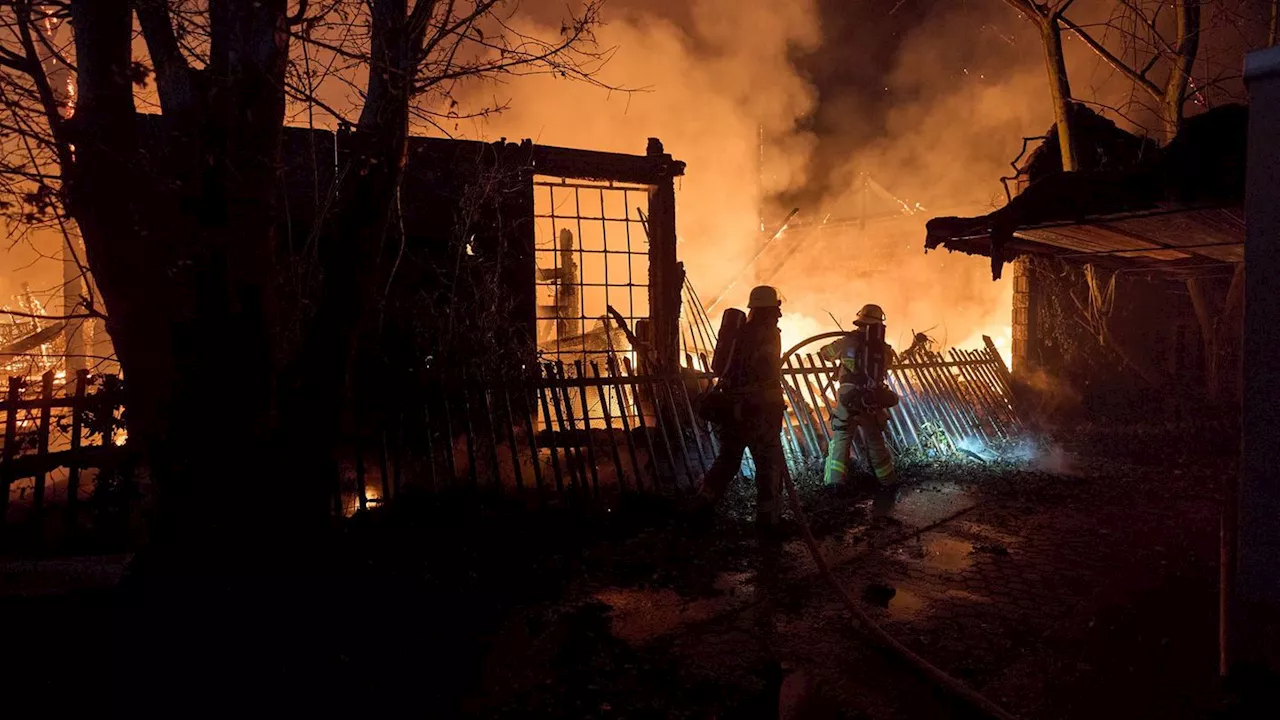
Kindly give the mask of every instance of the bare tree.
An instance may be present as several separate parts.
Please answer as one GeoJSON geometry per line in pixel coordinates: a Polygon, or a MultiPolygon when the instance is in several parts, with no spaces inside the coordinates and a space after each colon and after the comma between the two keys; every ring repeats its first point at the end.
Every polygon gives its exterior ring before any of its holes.
{"type": "Polygon", "coordinates": [[[600,0],[588,0],[566,17],[558,35],[544,39],[519,31],[515,3],[504,0],[227,0],[209,3],[188,0],[17,0],[0,3],[0,185],[10,215],[73,222],[81,237],[126,381],[130,445],[140,452],[159,491],[158,546],[237,557],[276,555],[233,551],[242,540],[280,552],[303,551],[327,519],[326,500],[336,479],[334,447],[357,335],[376,293],[389,282],[398,245],[397,202],[411,125],[460,115],[453,91],[462,83],[545,71],[587,80],[607,55],[593,45],[600,0]],[[345,155],[305,249],[283,247],[275,198],[286,117],[300,112],[347,123],[345,155]],[[64,44],[39,28],[45,22],[69,23],[64,44]],[[296,284],[296,264],[311,262],[307,284],[296,284]],[[57,58],[66,77],[50,71],[49,58],[57,58]],[[159,109],[158,115],[139,116],[139,107],[159,109]]]}
{"type": "Polygon", "coordinates": [[[1065,171],[1077,170],[1076,155],[1069,126],[1070,120],[1069,106],[1072,96],[1062,43],[1062,15],[1075,0],[1057,0],[1041,3],[1034,0],[1004,0],[1012,7],[1038,28],[1044,49],[1049,88],[1052,99],[1061,152],[1062,166],[1065,171]]]}
{"type": "Polygon", "coordinates": [[[1062,34],[1064,29],[1072,33],[1111,67],[1133,82],[1136,88],[1152,97],[1152,110],[1160,120],[1161,133],[1167,142],[1176,135],[1181,125],[1189,86],[1199,50],[1202,21],[1202,0],[1146,3],[1142,0],[1117,0],[1111,18],[1100,26],[1104,31],[1115,31],[1131,58],[1123,58],[1124,52],[1111,50],[1088,29],[1066,15],[1076,0],[1003,0],[1038,28],[1044,48],[1064,171],[1079,169],[1071,133],[1069,107],[1073,99],[1063,51],[1062,34]],[[1160,15],[1168,7],[1172,8],[1172,34],[1168,37],[1165,28],[1169,23],[1160,15]],[[1164,72],[1163,83],[1152,79],[1153,72],[1164,72]]]}
{"type": "Polygon", "coordinates": [[[1121,37],[1121,44],[1130,50],[1131,59],[1127,60],[1109,49],[1090,32],[1064,15],[1060,16],[1059,21],[1079,38],[1108,65],[1132,82],[1134,87],[1150,96],[1165,142],[1172,140],[1181,127],[1190,82],[1199,51],[1202,26],[1202,0],[1174,0],[1170,2],[1147,3],[1140,0],[1118,0],[1111,18],[1101,26],[1104,30],[1113,31],[1121,37]],[[1163,29],[1169,23],[1161,16],[1166,9],[1171,9],[1173,29],[1171,34],[1163,29]],[[1158,70],[1164,73],[1163,83],[1152,80],[1152,72],[1158,70]]]}

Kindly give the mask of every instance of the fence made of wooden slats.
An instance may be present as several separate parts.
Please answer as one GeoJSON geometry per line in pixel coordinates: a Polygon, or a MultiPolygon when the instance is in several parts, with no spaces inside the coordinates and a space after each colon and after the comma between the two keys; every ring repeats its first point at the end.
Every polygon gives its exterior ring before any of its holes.
{"type": "MultiPolygon", "coordinates": [[[[941,435],[951,444],[992,446],[1017,436],[1026,430],[1014,404],[1010,374],[992,341],[985,337],[985,347],[978,350],[950,349],[946,354],[920,350],[890,366],[886,384],[900,397],[899,404],[888,413],[887,435],[891,446],[898,451],[913,447],[931,449],[941,435]]],[[[837,405],[837,363],[824,363],[813,353],[799,352],[783,360],[783,381],[789,407],[783,431],[784,447],[792,467],[824,458],[832,435],[830,418],[837,405]]]]}
{"type": "MultiPolygon", "coordinates": [[[[423,409],[412,438],[395,446],[412,449],[388,455],[386,436],[356,454],[353,483],[339,502],[347,513],[393,497],[409,481],[431,490],[464,489],[521,495],[537,502],[601,498],[629,492],[660,493],[693,488],[719,452],[717,438],[696,411],[698,396],[714,383],[705,355],[686,355],[679,377],[643,373],[628,356],[610,355],[598,361],[544,362],[527,375],[516,377],[441,376],[435,379],[438,401],[423,409]],[[412,451],[420,456],[414,461],[405,460],[412,451]],[[413,471],[401,468],[412,461],[413,471]]],[[[975,351],[953,349],[946,354],[919,352],[891,366],[887,382],[901,400],[889,413],[888,437],[896,451],[927,445],[942,434],[953,444],[976,441],[989,445],[1015,436],[1024,430],[1014,404],[1008,369],[991,342],[975,351]]],[[[836,364],[822,362],[815,353],[802,352],[783,359],[783,388],[788,405],[781,437],[789,465],[794,472],[824,457],[832,432],[830,419],[836,403],[836,364]]]]}
{"type": "Polygon", "coordinates": [[[119,406],[116,398],[85,392],[90,382],[87,371],[79,371],[72,381],[61,384],[53,371],[48,371],[37,382],[18,377],[10,377],[0,410],[4,415],[3,447],[0,451],[0,529],[5,525],[15,501],[26,505],[30,516],[41,517],[51,503],[50,486],[53,473],[66,468],[65,486],[56,498],[72,524],[86,490],[81,481],[83,470],[111,465],[122,452],[118,444],[116,417],[119,406]],[[88,433],[83,422],[86,411],[93,413],[107,429],[96,433],[96,443],[86,442],[88,433]],[[25,480],[32,480],[28,489],[25,480]]]}

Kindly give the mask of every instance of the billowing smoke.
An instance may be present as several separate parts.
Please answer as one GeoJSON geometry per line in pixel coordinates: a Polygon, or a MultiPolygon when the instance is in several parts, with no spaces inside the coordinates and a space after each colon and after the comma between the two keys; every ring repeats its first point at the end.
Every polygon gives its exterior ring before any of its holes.
{"type": "MultiPolygon", "coordinates": [[[[889,314],[891,343],[909,342],[908,329],[929,330],[939,340],[973,347],[985,331],[1007,342],[1010,313],[1008,283],[992,283],[987,259],[923,254],[924,221],[937,214],[975,214],[989,211],[1023,135],[1038,135],[1048,122],[1047,94],[1034,35],[1021,48],[1006,34],[1020,22],[1000,6],[1004,30],[989,28],[968,14],[941,12],[902,38],[895,60],[881,72],[892,102],[868,97],[862,116],[849,119],[871,142],[838,143],[839,126],[810,130],[819,94],[799,67],[801,59],[821,44],[841,41],[822,37],[819,13],[813,0],[782,4],[757,0],[669,1],[656,3],[609,3],[599,43],[618,50],[597,79],[611,86],[644,90],[627,94],[553,77],[525,77],[503,85],[472,89],[475,99],[509,100],[509,108],[498,116],[459,129],[464,136],[530,138],[540,143],[634,153],[643,153],[647,136],[661,137],[668,152],[689,164],[677,190],[681,258],[706,303],[738,278],[724,304],[741,304],[754,281],[768,276],[786,298],[785,342],[835,328],[828,311],[847,325],[861,303],[878,302],[889,314]],[[754,267],[738,276],[759,247],[760,192],[769,197],[765,214],[779,222],[796,196],[803,222],[856,215],[858,206],[851,182],[863,171],[900,200],[923,207],[909,218],[868,226],[864,235],[825,233],[821,244],[799,234],[781,236],[774,245],[807,241],[782,268],[754,267]],[[762,130],[767,148],[761,168],[759,137],[762,130]],[[837,148],[841,157],[815,157],[837,148]]],[[[857,46],[846,51],[847,62],[861,62],[857,46]]],[[[892,8],[887,6],[852,10],[870,15],[892,8]]]]}
{"type": "Polygon", "coordinates": [[[608,3],[605,26],[597,34],[601,46],[617,50],[597,78],[601,83],[635,92],[610,91],[575,81],[547,76],[526,77],[495,87],[472,88],[473,100],[506,99],[510,107],[497,117],[461,130],[471,137],[533,138],[537,143],[642,154],[648,137],[660,137],[669,153],[688,164],[689,171],[677,186],[680,253],[696,286],[709,294],[728,283],[759,236],[759,135],[761,127],[771,148],[764,192],[772,195],[804,184],[814,137],[798,128],[799,121],[815,106],[815,93],[790,63],[789,53],[811,47],[820,40],[813,2],[775,3],[733,0],[667,0],[651,3],[608,3]]]}

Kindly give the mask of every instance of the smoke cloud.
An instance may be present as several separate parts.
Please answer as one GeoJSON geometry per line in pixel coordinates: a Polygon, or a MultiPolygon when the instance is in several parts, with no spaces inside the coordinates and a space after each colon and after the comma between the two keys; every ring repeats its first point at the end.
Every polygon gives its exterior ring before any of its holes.
{"type": "MultiPolygon", "coordinates": [[[[840,103],[848,109],[866,108],[848,126],[870,142],[841,142],[839,123],[826,122],[820,134],[811,128],[820,95],[800,67],[803,56],[841,39],[822,36],[820,11],[815,2],[773,3],[756,0],[696,0],[691,3],[610,3],[599,43],[618,50],[598,78],[610,86],[645,90],[626,94],[552,77],[526,77],[507,85],[473,89],[477,100],[494,96],[509,101],[509,110],[460,130],[464,135],[486,139],[531,137],[538,143],[641,154],[647,137],[661,137],[668,152],[689,164],[677,191],[680,255],[694,284],[707,303],[737,279],[721,306],[741,305],[754,282],[767,279],[784,294],[784,346],[835,327],[828,312],[847,325],[862,303],[875,302],[886,308],[894,345],[909,343],[909,329],[925,331],[951,345],[980,346],[984,332],[1007,346],[1011,311],[1008,282],[992,283],[986,258],[923,254],[924,222],[938,214],[982,214],[1004,198],[997,179],[1006,173],[1023,135],[1039,135],[1050,121],[1042,67],[1033,36],[1023,47],[968,13],[942,12],[916,25],[901,41],[892,62],[880,71],[887,93],[840,103]],[[815,233],[783,233],[755,266],[741,272],[760,247],[760,193],[764,192],[767,222],[779,223],[793,197],[801,208],[798,223],[856,216],[860,205],[853,180],[865,172],[897,199],[876,202],[919,204],[912,215],[868,224],[864,234],[848,227],[815,233]],[[793,249],[795,254],[780,268],[771,263],[793,249]],[[759,138],[762,131],[766,148],[762,165],[759,138]]],[[[859,9],[868,22],[893,5],[859,9]]],[[[860,62],[857,46],[842,52],[848,62],[860,62]]]]}

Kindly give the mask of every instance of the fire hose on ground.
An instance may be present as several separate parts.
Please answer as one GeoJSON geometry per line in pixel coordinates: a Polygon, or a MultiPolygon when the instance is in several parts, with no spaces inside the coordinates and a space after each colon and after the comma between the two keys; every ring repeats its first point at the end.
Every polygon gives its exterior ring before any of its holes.
{"type": "Polygon", "coordinates": [[[835,578],[825,560],[812,533],[802,508],[798,492],[788,470],[784,466],[783,477],[794,514],[805,543],[819,572],[857,622],[882,648],[900,659],[905,660],[926,678],[989,717],[1001,720],[1016,720],[1015,716],[919,656],[887,633],[870,617],[835,578]]]}

